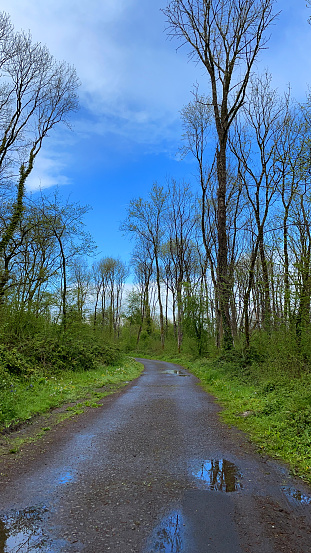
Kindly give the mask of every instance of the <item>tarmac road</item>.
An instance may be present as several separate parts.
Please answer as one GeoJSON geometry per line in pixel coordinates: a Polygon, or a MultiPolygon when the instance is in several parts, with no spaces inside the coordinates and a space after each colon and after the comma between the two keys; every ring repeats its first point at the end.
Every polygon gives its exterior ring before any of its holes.
{"type": "Polygon", "coordinates": [[[164,362],[139,359],[144,365],[145,372],[121,393],[105,398],[102,406],[54,428],[42,441],[25,449],[22,455],[12,459],[0,461],[1,485],[0,520],[0,553],[60,553],[159,553],[311,553],[311,490],[299,480],[292,479],[284,466],[258,454],[242,433],[221,423],[218,416],[219,406],[197,385],[198,380],[180,367],[164,362]]]}

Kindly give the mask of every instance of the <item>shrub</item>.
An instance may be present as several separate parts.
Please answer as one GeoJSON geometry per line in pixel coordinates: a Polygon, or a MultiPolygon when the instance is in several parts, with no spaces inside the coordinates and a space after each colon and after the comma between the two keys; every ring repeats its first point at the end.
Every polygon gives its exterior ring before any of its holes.
{"type": "Polygon", "coordinates": [[[0,344],[0,365],[4,371],[6,371],[10,374],[18,376],[23,375],[29,375],[33,372],[31,366],[25,357],[25,356],[18,352],[16,348],[9,349],[6,345],[0,344]]]}

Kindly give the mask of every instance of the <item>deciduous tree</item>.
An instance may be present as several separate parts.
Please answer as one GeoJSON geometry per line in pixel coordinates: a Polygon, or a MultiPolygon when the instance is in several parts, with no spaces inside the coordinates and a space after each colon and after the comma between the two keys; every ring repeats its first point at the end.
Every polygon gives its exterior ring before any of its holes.
{"type": "Polygon", "coordinates": [[[13,199],[9,222],[6,227],[1,229],[0,244],[0,254],[7,248],[22,217],[26,181],[33,169],[35,160],[48,133],[59,123],[67,123],[71,113],[77,109],[77,97],[78,79],[74,68],[63,62],[57,62],[49,52],[46,46],[39,43],[34,43],[29,33],[14,31],[9,18],[6,14],[0,13],[0,66],[1,70],[0,83],[0,165],[1,186],[10,186],[13,199]]]}
{"type": "Polygon", "coordinates": [[[230,322],[229,307],[231,290],[228,274],[227,211],[227,147],[230,128],[244,102],[246,91],[253,66],[258,54],[266,44],[265,32],[274,19],[273,10],[274,0],[172,0],[163,11],[167,18],[169,35],[177,38],[190,47],[189,55],[192,59],[203,64],[209,77],[214,121],[217,136],[216,155],[218,190],[217,188],[217,229],[218,241],[217,264],[217,283],[224,334],[224,347],[231,349],[233,342],[230,322]]]}

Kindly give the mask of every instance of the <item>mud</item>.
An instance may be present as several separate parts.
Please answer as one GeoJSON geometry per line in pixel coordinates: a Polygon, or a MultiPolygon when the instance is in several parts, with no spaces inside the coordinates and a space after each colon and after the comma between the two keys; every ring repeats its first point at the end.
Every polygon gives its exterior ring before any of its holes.
{"type": "Polygon", "coordinates": [[[96,553],[100,552],[127,553],[244,553],[311,553],[311,490],[301,481],[291,478],[285,467],[266,457],[260,456],[242,433],[221,423],[218,416],[219,407],[198,385],[198,380],[181,367],[162,362],[141,360],[145,367],[143,375],[122,392],[104,399],[99,409],[90,410],[47,431],[39,442],[25,446],[21,454],[2,457],[0,464],[1,503],[0,508],[0,553],[25,553],[39,551],[43,553],[96,553]]]}

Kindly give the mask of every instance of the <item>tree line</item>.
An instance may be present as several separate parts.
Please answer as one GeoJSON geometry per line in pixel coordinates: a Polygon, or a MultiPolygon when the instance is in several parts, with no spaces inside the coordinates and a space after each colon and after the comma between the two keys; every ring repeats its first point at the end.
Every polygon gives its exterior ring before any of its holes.
{"type": "Polygon", "coordinates": [[[154,183],[146,198],[133,198],[120,230],[134,240],[131,266],[136,284],[125,300],[124,289],[131,268],[117,258],[104,257],[90,266],[86,256],[96,249],[83,224],[83,216],[89,208],[63,200],[57,195],[25,196],[25,183],[47,134],[57,124],[64,122],[77,107],[77,78],[73,68],[56,62],[44,47],[33,43],[27,34],[15,33],[7,16],[2,13],[0,41],[3,77],[1,92],[1,166],[2,188],[0,256],[1,261],[0,292],[2,323],[9,312],[30,313],[36,318],[43,317],[64,334],[75,324],[81,324],[105,340],[118,343],[129,349],[158,340],[162,349],[170,342],[179,352],[187,348],[203,356],[213,347],[229,349],[240,343],[248,350],[257,334],[271,337],[278,333],[291,341],[305,356],[309,356],[311,284],[311,228],[310,195],[311,149],[310,136],[311,106],[310,97],[302,104],[292,99],[290,87],[283,94],[274,89],[270,73],[256,74],[254,68],[259,53],[266,47],[268,30],[275,18],[274,0],[172,0],[164,10],[170,36],[188,45],[190,58],[204,66],[210,87],[208,91],[201,91],[198,85],[193,89],[193,100],[181,110],[183,130],[180,157],[192,157],[196,170],[195,182],[178,182],[172,178],[163,185],[154,183]]]}
{"type": "MultiPolygon", "coordinates": [[[[7,13],[1,12],[0,17],[0,176],[1,180],[0,237],[0,369],[16,375],[25,374],[29,377],[36,370],[56,370],[62,368],[92,368],[97,357],[110,362],[115,356],[115,350],[105,346],[100,337],[95,336],[85,312],[89,299],[91,277],[87,257],[95,252],[95,245],[84,224],[83,217],[90,208],[64,199],[58,192],[51,194],[42,193],[28,194],[26,189],[27,181],[31,175],[38,155],[50,134],[59,126],[69,124],[73,113],[78,109],[78,95],[79,81],[75,69],[65,62],[57,62],[44,45],[34,42],[30,34],[23,31],[16,32],[7,13]]],[[[116,286],[116,307],[111,307],[112,327],[116,330],[120,317],[120,287],[116,286]]],[[[104,311],[115,296],[111,292],[108,300],[109,283],[104,283],[104,291],[98,290],[104,300],[104,311]]],[[[114,262],[115,275],[119,269],[118,262],[114,262]]]]}
{"type": "MultiPolygon", "coordinates": [[[[310,179],[311,172],[310,113],[310,96],[303,105],[292,98],[290,87],[282,94],[273,88],[270,73],[256,74],[254,68],[259,53],[267,45],[267,31],[277,16],[273,0],[212,1],[202,0],[172,0],[163,11],[167,18],[169,35],[187,47],[190,58],[204,67],[209,84],[209,94],[202,93],[197,85],[193,92],[193,100],[181,112],[184,129],[182,155],[191,155],[196,162],[200,194],[194,197],[191,186],[173,182],[164,188],[155,184],[146,201],[140,198],[131,201],[123,230],[136,238],[134,260],[144,304],[148,295],[146,276],[138,276],[139,264],[149,268],[142,273],[148,277],[153,271],[157,294],[161,343],[164,348],[167,305],[168,293],[163,294],[164,289],[170,292],[173,304],[173,321],[179,351],[188,325],[189,306],[196,306],[196,313],[192,311],[190,320],[201,353],[200,337],[205,334],[213,335],[218,346],[229,350],[240,341],[249,349],[254,331],[264,332],[268,336],[278,330],[294,337],[297,347],[307,355],[310,323],[310,179]]],[[[141,313],[149,313],[145,307],[141,313]]]]}

